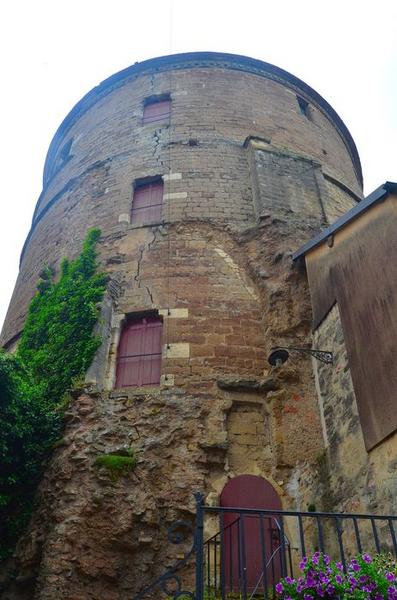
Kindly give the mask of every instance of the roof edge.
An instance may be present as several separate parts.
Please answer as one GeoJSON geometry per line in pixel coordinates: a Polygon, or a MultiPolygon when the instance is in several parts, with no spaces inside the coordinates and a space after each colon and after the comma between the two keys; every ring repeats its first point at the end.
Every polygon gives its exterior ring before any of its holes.
{"type": "Polygon", "coordinates": [[[311,240],[304,245],[292,255],[293,262],[302,258],[309,252],[324,242],[327,238],[343,228],[346,225],[357,218],[363,213],[376,203],[383,200],[392,193],[397,194],[397,183],[395,182],[386,181],[386,182],[377,188],[368,196],[341,217],[330,226],[321,232],[311,240]]]}
{"type": "Polygon", "coordinates": [[[283,69],[263,61],[245,56],[226,53],[205,51],[175,54],[152,58],[132,65],[112,75],[90,91],[75,105],[62,122],[52,139],[45,162],[43,178],[45,187],[48,180],[48,176],[51,171],[51,165],[60,145],[70,129],[82,114],[88,110],[98,101],[112,91],[124,84],[126,80],[147,73],[165,71],[173,69],[209,67],[219,67],[243,71],[266,77],[287,85],[309,97],[315,105],[322,109],[338,130],[350,154],[359,182],[363,186],[363,179],[361,165],[356,145],[349,131],[343,121],[329,103],[311,87],[301,80],[283,69]]]}

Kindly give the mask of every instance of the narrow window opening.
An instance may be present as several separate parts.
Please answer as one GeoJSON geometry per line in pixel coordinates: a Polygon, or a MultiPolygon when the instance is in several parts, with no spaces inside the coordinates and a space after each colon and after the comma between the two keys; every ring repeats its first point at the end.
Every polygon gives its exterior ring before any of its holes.
{"type": "Polygon", "coordinates": [[[158,96],[152,96],[148,98],[144,101],[143,116],[143,124],[151,123],[156,122],[160,122],[165,124],[169,124],[170,120],[171,112],[171,99],[169,94],[163,94],[158,96]]]}
{"type": "Polygon", "coordinates": [[[309,103],[303,98],[299,96],[296,96],[300,111],[304,116],[310,120],[311,120],[310,107],[309,103]]]}
{"type": "Polygon", "coordinates": [[[162,218],[163,190],[163,179],[160,177],[141,180],[137,180],[134,185],[133,197],[131,213],[131,224],[139,224],[160,222],[162,218]]]}
{"type": "Polygon", "coordinates": [[[49,182],[64,166],[73,156],[72,152],[72,148],[74,140],[72,136],[63,146],[59,151],[54,161],[50,167],[50,169],[45,175],[45,183],[48,184],[49,182]]]}
{"type": "Polygon", "coordinates": [[[73,156],[71,152],[73,143],[73,138],[70,138],[65,144],[62,148],[60,152],[60,161],[63,165],[65,163],[73,157],[71,156],[73,156]]]}
{"type": "Polygon", "coordinates": [[[163,324],[161,318],[157,316],[149,315],[151,316],[132,317],[128,319],[122,330],[117,356],[116,379],[115,388],[154,386],[160,384],[161,370],[162,342],[162,330],[163,324]]]}

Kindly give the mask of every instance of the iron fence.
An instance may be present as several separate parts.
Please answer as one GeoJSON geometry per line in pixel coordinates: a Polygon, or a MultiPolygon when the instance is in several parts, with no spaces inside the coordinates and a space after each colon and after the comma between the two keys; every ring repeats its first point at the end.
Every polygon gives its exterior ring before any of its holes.
{"type": "Polygon", "coordinates": [[[299,561],[317,551],[328,554],[331,559],[341,563],[345,570],[350,559],[357,554],[389,552],[397,557],[396,523],[397,516],[360,514],[267,510],[204,506],[203,495],[196,493],[196,519],[194,524],[179,520],[170,527],[168,534],[169,543],[185,543],[186,552],[176,562],[140,591],[135,600],[157,598],[160,589],[167,598],[189,598],[196,600],[249,600],[260,598],[271,600],[275,595],[275,586],[282,577],[299,575],[299,561]],[[182,583],[181,572],[185,581],[196,579],[194,583],[185,587],[182,583]]]}
{"type": "Polygon", "coordinates": [[[299,571],[299,564],[304,556],[309,556],[318,551],[328,554],[331,559],[341,563],[345,569],[350,558],[360,553],[371,553],[390,552],[397,557],[396,526],[397,516],[381,516],[362,514],[261,510],[240,508],[210,507],[199,504],[197,513],[196,544],[196,582],[195,599],[200,600],[215,598],[226,600],[238,597],[247,600],[260,596],[266,600],[274,597],[276,583],[285,576],[295,577],[299,571]],[[204,526],[217,529],[215,534],[203,536],[204,526]]]}

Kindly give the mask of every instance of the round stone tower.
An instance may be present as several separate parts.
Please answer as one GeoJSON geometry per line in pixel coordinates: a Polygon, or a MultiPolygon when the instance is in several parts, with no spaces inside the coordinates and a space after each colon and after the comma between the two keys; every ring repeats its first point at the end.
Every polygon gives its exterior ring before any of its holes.
{"type": "Polygon", "coordinates": [[[295,508],[311,496],[313,483],[304,471],[322,451],[321,427],[310,361],[300,359],[272,372],[266,361],[271,346],[310,344],[310,307],[304,274],[293,266],[290,254],[361,199],[362,179],[358,153],[349,132],[331,106],[309,86],[280,68],[248,57],[207,52],[174,55],[143,61],[112,76],[88,93],[69,113],[55,135],[45,163],[43,191],[35,209],[32,226],[22,252],[20,271],[0,340],[8,350],[16,346],[41,269],[48,263],[57,269],[62,258],[76,256],[88,229],[99,226],[102,233],[99,245],[100,263],[110,276],[99,327],[104,341],[87,375],[87,386],[75,391],[62,443],[55,451],[39,492],[38,507],[17,554],[17,572],[31,582],[20,591],[14,580],[12,597],[66,600],[81,598],[124,599],[143,587],[171,561],[173,549],[164,546],[165,526],[182,515],[189,518],[194,510],[193,492],[200,490],[215,504],[228,480],[245,473],[267,479],[285,507],[295,508]],[[113,482],[94,462],[98,455],[120,452],[132,448],[139,462],[135,471],[113,482]]]}

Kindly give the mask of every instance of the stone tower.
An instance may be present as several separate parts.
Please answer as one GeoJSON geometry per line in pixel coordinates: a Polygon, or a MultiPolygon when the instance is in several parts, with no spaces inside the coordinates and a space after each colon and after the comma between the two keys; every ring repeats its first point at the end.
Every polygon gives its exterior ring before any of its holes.
{"type": "Polygon", "coordinates": [[[103,233],[99,245],[101,266],[110,276],[100,322],[103,343],[87,375],[87,385],[74,393],[62,442],[54,453],[39,491],[38,506],[28,532],[17,547],[16,574],[7,597],[75,600],[85,598],[108,600],[130,598],[167,564],[174,551],[164,544],[166,526],[181,515],[188,518],[194,510],[193,492],[203,490],[209,502],[217,502],[227,481],[241,474],[258,475],[270,483],[285,508],[299,508],[312,500],[315,485],[310,468],[324,447],[310,360],[298,360],[272,372],[266,360],[271,347],[281,345],[311,345],[311,312],[305,278],[290,258],[295,250],[355,204],[362,197],[362,176],[356,147],[347,129],[330,105],[303,81],[272,65],[246,57],[215,53],[190,53],[157,58],[135,64],[103,81],[75,106],[58,129],[48,153],[44,171],[44,185],[22,253],[20,272],[0,340],[8,350],[16,346],[41,268],[47,263],[58,269],[61,258],[77,255],[88,228],[99,227],[103,233]],[[117,452],[132,448],[139,462],[134,472],[114,481],[94,465],[97,455],[117,452]],[[136,335],[149,340],[147,350],[135,350],[136,335]]]}

